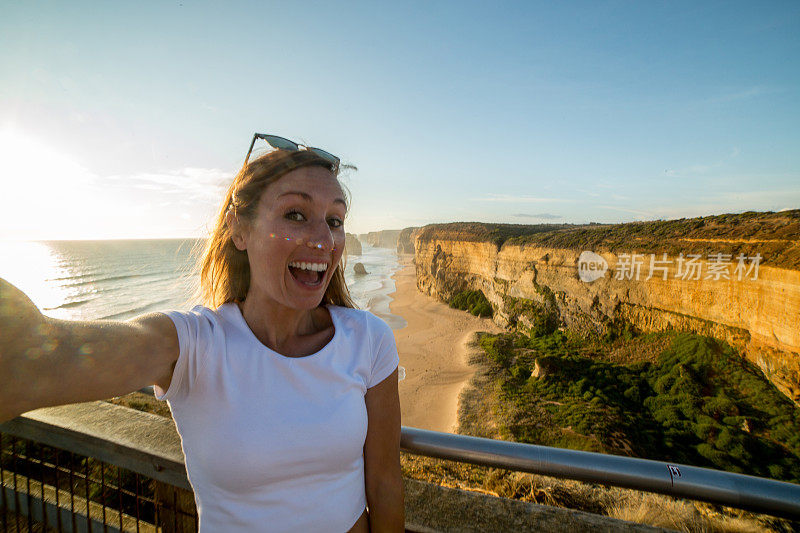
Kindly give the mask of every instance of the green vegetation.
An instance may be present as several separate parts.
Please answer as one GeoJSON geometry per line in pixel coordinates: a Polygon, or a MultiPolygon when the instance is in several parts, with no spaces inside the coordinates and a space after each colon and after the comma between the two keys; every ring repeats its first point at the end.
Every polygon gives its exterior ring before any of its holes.
{"type": "Polygon", "coordinates": [[[453,296],[448,303],[450,307],[470,312],[472,315],[480,317],[492,317],[492,308],[490,303],[481,290],[467,290],[458,293],[453,296]]]}
{"type": "Polygon", "coordinates": [[[536,337],[552,333],[558,328],[559,322],[558,316],[555,304],[548,301],[546,304],[540,304],[531,300],[506,296],[504,299],[504,308],[508,314],[510,326],[519,328],[521,325],[528,328],[527,331],[528,335],[536,337]]]}
{"type": "Polygon", "coordinates": [[[419,237],[422,241],[429,240],[433,238],[469,242],[493,242],[499,249],[505,241],[511,238],[545,232],[549,232],[559,229],[574,227],[568,224],[550,224],[528,225],[506,224],[496,224],[476,222],[456,222],[458,223],[434,224],[423,227],[420,231],[419,237]]]}
{"type": "Polygon", "coordinates": [[[499,248],[505,244],[538,246],[547,248],[635,253],[666,253],[672,257],[682,252],[704,254],[717,253],[752,256],[760,252],[763,264],[800,270],[800,209],[777,212],[749,212],[684,219],[614,224],[589,224],[583,225],[557,224],[524,225],[473,223],[457,223],[428,225],[421,230],[420,239],[424,241],[432,239],[491,242],[499,248]]]}
{"type": "Polygon", "coordinates": [[[725,343],[699,335],[668,333],[642,335],[618,323],[607,338],[581,338],[566,332],[537,329],[530,336],[514,333],[481,336],[479,343],[485,353],[488,377],[495,387],[489,398],[500,437],[510,440],[591,451],[634,456],[708,467],[800,483],[800,410],[771,385],[761,372],[725,343]],[[612,362],[613,355],[635,342],[635,351],[658,347],[658,353],[649,361],[612,362]]]}
{"type": "Polygon", "coordinates": [[[697,253],[704,255],[718,253],[751,256],[762,255],[762,263],[785,268],[800,268],[800,247],[796,245],[800,234],[800,210],[773,213],[755,213],[730,214],[687,219],[628,223],[611,225],[596,225],[574,226],[568,229],[508,238],[509,243],[521,245],[532,244],[544,247],[616,252],[666,253],[670,256],[676,256],[680,253],[697,253]]]}

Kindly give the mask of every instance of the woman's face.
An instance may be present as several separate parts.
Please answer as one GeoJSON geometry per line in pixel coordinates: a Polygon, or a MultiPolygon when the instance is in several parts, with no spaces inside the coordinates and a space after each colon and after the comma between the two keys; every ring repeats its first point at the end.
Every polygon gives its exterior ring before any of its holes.
{"type": "Polygon", "coordinates": [[[344,221],[346,213],[346,205],[342,190],[333,174],[323,167],[303,167],[288,173],[265,188],[261,196],[255,216],[251,221],[242,221],[234,232],[234,242],[238,249],[247,251],[251,272],[250,288],[247,297],[262,300],[298,310],[313,309],[319,305],[341,257],[345,243],[344,221]]]}

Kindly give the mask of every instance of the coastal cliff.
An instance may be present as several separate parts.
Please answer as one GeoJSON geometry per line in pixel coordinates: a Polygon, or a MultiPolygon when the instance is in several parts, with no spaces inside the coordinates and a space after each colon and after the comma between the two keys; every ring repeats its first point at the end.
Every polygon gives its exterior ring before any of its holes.
{"type": "Polygon", "coordinates": [[[724,340],[757,365],[774,385],[796,403],[800,402],[800,210],[773,213],[749,213],[673,221],[611,225],[570,226],[521,226],[466,223],[431,225],[418,231],[414,240],[417,288],[444,301],[465,290],[481,290],[492,305],[495,323],[505,326],[534,326],[530,309],[555,314],[560,324],[580,332],[601,334],[626,322],[643,331],[690,331],[724,340]]]}
{"type": "Polygon", "coordinates": [[[359,235],[359,240],[374,247],[395,249],[397,246],[398,236],[402,230],[382,230],[380,231],[375,231],[359,235]]]}
{"type": "Polygon", "coordinates": [[[346,233],[345,249],[347,255],[362,255],[362,247],[360,242],[356,236],[350,233],[346,233]]]}
{"type": "Polygon", "coordinates": [[[422,228],[416,227],[408,227],[401,230],[397,238],[396,248],[398,254],[414,254],[415,251],[414,246],[415,239],[419,234],[422,228]]]}

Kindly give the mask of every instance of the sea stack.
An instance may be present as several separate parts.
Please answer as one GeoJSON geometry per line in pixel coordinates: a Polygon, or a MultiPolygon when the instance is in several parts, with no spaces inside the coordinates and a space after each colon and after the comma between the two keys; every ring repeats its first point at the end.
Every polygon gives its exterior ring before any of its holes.
{"type": "Polygon", "coordinates": [[[346,233],[345,250],[347,255],[362,255],[362,247],[360,242],[356,236],[352,234],[346,233]]]}

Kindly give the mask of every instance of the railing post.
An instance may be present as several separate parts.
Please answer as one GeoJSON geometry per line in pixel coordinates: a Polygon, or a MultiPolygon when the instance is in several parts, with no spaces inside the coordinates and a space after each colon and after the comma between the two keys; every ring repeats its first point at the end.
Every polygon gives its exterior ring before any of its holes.
{"type": "Polygon", "coordinates": [[[183,489],[158,481],[154,481],[154,496],[158,511],[158,525],[163,533],[195,533],[197,526],[195,518],[196,513],[194,495],[192,491],[183,489]]]}

